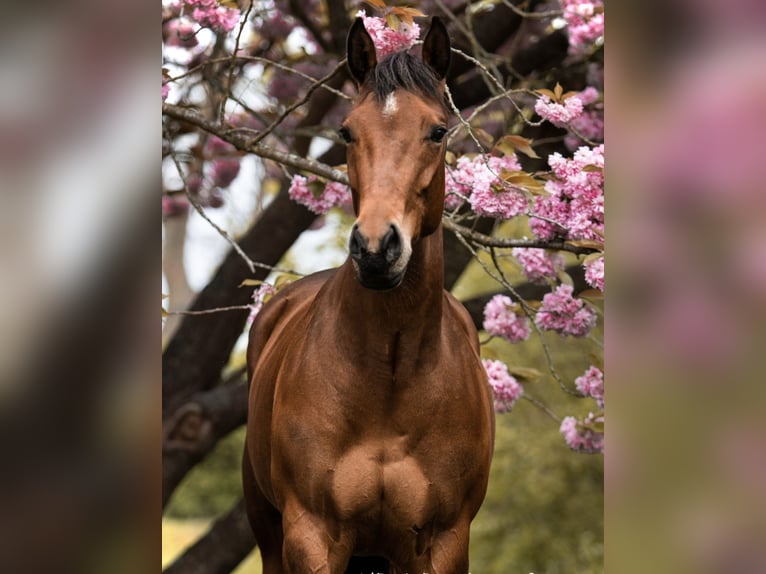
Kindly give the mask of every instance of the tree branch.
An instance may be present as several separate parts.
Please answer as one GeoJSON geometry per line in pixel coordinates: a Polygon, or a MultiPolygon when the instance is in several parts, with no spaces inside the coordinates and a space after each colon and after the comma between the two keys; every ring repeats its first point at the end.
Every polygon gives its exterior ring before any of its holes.
{"type": "Polygon", "coordinates": [[[163,574],[226,574],[232,572],[236,567],[249,553],[255,546],[255,540],[248,522],[244,502],[240,500],[225,516],[216,520],[206,534],[196,542],[175,561],[163,571],[163,574]]]}
{"type": "Polygon", "coordinates": [[[163,421],[162,490],[162,504],[164,508],[178,485],[186,474],[209,454],[218,442],[232,431],[245,423],[247,414],[248,381],[238,383],[226,384],[209,391],[198,393],[178,408],[163,421]]]}
{"type": "Polygon", "coordinates": [[[298,170],[302,170],[310,172],[330,180],[348,184],[347,175],[343,172],[311,158],[306,158],[287,152],[283,152],[261,143],[252,144],[250,138],[209,121],[192,109],[180,107],[172,104],[164,103],[162,109],[164,115],[193,125],[228,142],[240,151],[252,153],[261,157],[275,161],[298,170]]]}
{"type": "Polygon", "coordinates": [[[458,224],[444,216],[443,223],[446,228],[481,245],[489,247],[508,248],[535,248],[552,249],[566,251],[579,255],[585,255],[600,251],[595,248],[575,245],[569,242],[563,241],[533,239],[499,238],[491,236],[469,229],[458,224]]]}

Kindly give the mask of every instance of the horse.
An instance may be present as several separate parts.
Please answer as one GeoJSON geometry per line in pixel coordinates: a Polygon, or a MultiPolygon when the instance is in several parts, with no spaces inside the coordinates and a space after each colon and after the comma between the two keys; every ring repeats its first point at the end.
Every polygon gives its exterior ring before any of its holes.
{"type": "Polygon", "coordinates": [[[349,237],[349,258],[338,268],[309,275],[281,289],[261,310],[251,329],[247,355],[250,382],[243,479],[247,513],[260,550],[265,574],[392,572],[442,574],[468,573],[469,526],[485,498],[494,440],[494,415],[491,391],[480,358],[477,332],[466,309],[444,289],[444,257],[441,219],[444,207],[446,141],[448,113],[444,100],[445,77],[450,61],[450,40],[443,22],[433,17],[419,58],[404,51],[392,54],[378,62],[373,41],[358,17],[347,35],[347,64],[359,91],[339,132],[347,144],[347,167],[356,218],[349,237]]]}

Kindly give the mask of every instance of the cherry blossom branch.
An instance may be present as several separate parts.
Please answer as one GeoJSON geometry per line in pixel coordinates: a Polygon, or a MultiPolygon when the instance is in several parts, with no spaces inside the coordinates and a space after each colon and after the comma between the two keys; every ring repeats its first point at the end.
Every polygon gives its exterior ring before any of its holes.
{"type": "Polygon", "coordinates": [[[563,16],[563,10],[552,10],[540,12],[527,12],[520,9],[508,0],[502,0],[503,4],[505,5],[516,14],[523,18],[536,19],[542,19],[563,16]]]}
{"type": "Polygon", "coordinates": [[[486,247],[509,248],[519,247],[526,248],[536,248],[553,249],[567,251],[579,255],[585,255],[600,251],[595,248],[575,245],[564,241],[531,239],[501,238],[486,235],[469,229],[455,223],[448,218],[444,218],[443,222],[444,226],[455,233],[471,239],[473,241],[486,247]]]}
{"type": "Polygon", "coordinates": [[[532,310],[525,300],[521,298],[518,293],[505,275],[497,260],[495,248],[490,247],[489,251],[494,265],[501,278],[501,283],[514,295],[521,305],[523,310],[537,334],[544,351],[549,371],[558,384],[562,391],[574,396],[579,396],[579,393],[571,390],[565,385],[554,364],[550,349],[545,339],[541,329],[534,320],[532,310]]]}
{"type": "Polygon", "coordinates": [[[240,151],[252,153],[260,157],[266,158],[299,170],[307,171],[326,179],[348,184],[347,174],[326,164],[310,158],[304,158],[288,152],[281,151],[260,143],[252,143],[252,139],[208,120],[192,109],[180,107],[176,105],[164,103],[162,110],[164,115],[182,121],[187,122],[209,133],[217,136],[232,145],[240,151]]]}
{"type": "Polygon", "coordinates": [[[232,306],[222,307],[211,309],[192,311],[165,311],[165,315],[191,316],[204,315],[227,311],[251,309],[251,305],[236,305],[232,306]]]}
{"type": "MultiPolygon", "coordinates": [[[[234,48],[229,59],[229,63],[227,87],[227,93],[229,98],[232,98],[233,77],[235,65],[235,61],[234,57],[239,50],[241,35],[248,20],[253,7],[253,0],[250,0],[246,11],[243,18],[241,18],[239,28],[236,36],[234,48]]],[[[223,117],[225,106],[225,99],[221,103],[219,110],[219,118],[223,117]]]]}
{"type": "Polygon", "coordinates": [[[557,415],[550,409],[541,401],[535,398],[530,396],[525,392],[521,397],[534,405],[544,412],[551,418],[557,422],[561,424],[562,418],[557,415]]]}
{"type": "MultiPolygon", "coordinates": [[[[219,63],[237,60],[248,62],[253,62],[262,63],[268,66],[272,66],[283,71],[296,75],[314,83],[319,82],[319,79],[287,65],[269,59],[264,57],[247,55],[237,55],[233,54],[229,56],[217,58],[211,58],[184,72],[176,76],[169,78],[167,82],[174,82],[194,74],[207,66],[219,63]]],[[[347,100],[353,99],[343,92],[325,84],[321,84],[321,88],[347,100]]]]}
{"type": "Polygon", "coordinates": [[[346,60],[344,57],[335,67],[332,71],[312,84],[308,89],[302,98],[295,102],[284,110],[282,114],[277,118],[267,127],[248,143],[252,145],[257,144],[261,141],[276,128],[279,124],[283,122],[290,113],[307,102],[310,97],[318,87],[331,79],[341,70],[346,66],[346,60]]]}

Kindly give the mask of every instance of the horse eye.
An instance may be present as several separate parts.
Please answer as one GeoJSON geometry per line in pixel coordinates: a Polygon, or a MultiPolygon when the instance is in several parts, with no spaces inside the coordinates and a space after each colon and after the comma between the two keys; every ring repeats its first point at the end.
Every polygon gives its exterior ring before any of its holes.
{"type": "Polygon", "coordinates": [[[432,129],[429,135],[430,140],[436,143],[440,143],[448,132],[447,128],[441,126],[437,126],[432,129]]]}
{"type": "Polygon", "coordinates": [[[351,143],[352,141],[352,137],[350,131],[345,127],[341,127],[338,131],[339,136],[347,143],[351,143]]]}

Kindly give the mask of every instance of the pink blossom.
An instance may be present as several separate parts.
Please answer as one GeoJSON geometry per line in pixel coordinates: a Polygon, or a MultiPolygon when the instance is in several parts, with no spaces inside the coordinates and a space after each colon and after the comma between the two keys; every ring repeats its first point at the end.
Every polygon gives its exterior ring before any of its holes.
{"type": "Polygon", "coordinates": [[[163,83],[162,86],[162,99],[163,103],[167,98],[169,93],[170,86],[166,83],[163,83]]]}
{"type": "Polygon", "coordinates": [[[604,290],[604,259],[602,255],[601,257],[588,261],[584,263],[585,277],[586,282],[593,287],[603,292],[604,290]]]}
{"type": "Polygon", "coordinates": [[[484,359],[482,362],[487,374],[489,383],[493,389],[494,399],[494,408],[497,413],[505,413],[510,411],[515,403],[523,394],[523,388],[513,376],[509,373],[506,365],[502,361],[484,359]]]}
{"type": "Polygon", "coordinates": [[[558,153],[551,154],[548,160],[556,179],[547,181],[545,187],[547,195],[535,197],[533,213],[545,219],[533,217],[530,221],[530,228],[537,237],[543,239],[577,239],[602,240],[604,228],[604,203],[603,188],[604,146],[602,144],[594,148],[582,146],[576,151],[572,159],[565,158],[558,153]]]}
{"type": "Polygon", "coordinates": [[[511,253],[521,265],[528,280],[533,283],[540,284],[546,284],[548,278],[555,278],[559,270],[563,269],[564,265],[563,257],[558,253],[552,253],[544,249],[532,248],[514,248],[511,253]]]}
{"type": "Polygon", "coordinates": [[[420,33],[420,28],[416,22],[410,25],[405,22],[400,22],[398,30],[394,30],[387,26],[385,19],[377,17],[368,17],[363,9],[357,12],[356,16],[362,18],[366,29],[375,44],[378,59],[380,60],[390,54],[403,50],[409,49],[419,37],[420,33]]]}
{"type": "Polygon", "coordinates": [[[577,452],[594,454],[604,452],[604,434],[591,428],[595,424],[603,424],[603,416],[596,416],[591,413],[584,421],[580,422],[574,417],[570,416],[565,417],[562,422],[560,427],[560,431],[568,446],[573,450],[577,452]]]}
{"type": "Polygon", "coordinates": [[[219,6],[215,0],[186,0],[185,4],[192,9],[191,14],[191,18],[202,26],[210,28],[217,32],[227,32],[232,30],[239,21],[240,15],[239,9],[219,6]]]}
{"type": "Polygon", "coordinates": [[[324,187],[313,174],[307,178],[300,175],[294,175],[288,192],[291,199],[318,214],[323,214],[333,207],[351,204],[351,194],[349,189],[346,185],[335,182],[328,182],[324,187]]]}
{"type": "Polygon", "coordinates": [[[188,212],[189,208],[189,203],[187,199],[184,195],[162,195],[162,215],[165,219],[182,215],[188,212]]]}
{"type": "Polygon", "coordinates": [[[216,157],[230,154],[236,152],[236,147],[215,135],[212,135],[207,138],[205,145],[205,152],[208,157],[216,157]]]}
{"type": "Polygon", "coordinates": [[[486,157],[479,155],[472,157],[465,155],[459,158],[455,168],[447,169],[445,206],[449,209],[453,209],[462,203],[462,197],[467,197],[472,209],[479,215],[503,219],[508,219],[526,212],[528,208],[528,200],[522,191],[505,188],[499,178],[504,172],[521,170],[516,156],[486,157]]]}
{"type": "Polygon", "coordinates": [[[251,311],[246,324],[248,329],[262,308],[266,298],[268,296],[274,295],[276,292],[275,288],[271,285],[267,283],[263,283],[253,290],[252,298],[253,302],[250,306],[251,311]]]}
{"type": "Polygon", "coordinates": [[[223,159],[218,159],[212,162],[212,166],[210,174],[214,185],[224,188],[229,186],[239,173],[240,169],[240,160],[236,158],[227,158],[223,159]]]}
{"type": "Polygon", "coordinates": [[[535,111],[544,119],[559,127],[565,127],[571,122],[583,113],[583,103],[578,96],[573,95],[565,99],[563,103],[559,103],[552,101],[547,95],[541,95],[535,105],[535,111]]]}
{"type": "Polygon", "coordinates": [[[596,324],[597,317],[596,313],[586,305],[582,299],[576,299],[572,296],[573,290],[572,286],[565,284],[561,284],[552,292],[545,295],[540,308],[535,317],[535,322],[539,328],[554,331],[562,335],[571,335],[577,337],[585,337],[596,324]]]}
{"type": "Polygon", "coordinates": [[[198,45],[195,28],[192,23],[179,19],[173,19],[166,24],[164,28],[166,39],[166,45],[189,49],[198,45]]]}
{"type": "Polygon", "coordinates": [[[495,295],[487,304],[484,309],[484,317],[483,328],[490,334],[494,336],[498,336],[512,343],[519,342],[528,339],[530,332],[530,327],[528,318],[517,313],[520,309],[519,305],[513,302],[508,296],[502,295],[495,295]]]}
{"type": "Polygon", "coordinates": [[[592,365],[583,375],[575,379],[575,385],[579,392],[588,397],[594,398],[601,409],[604,409],[604,397],[603,372],[596,367],[592,365]]]}
{"type": "Polygon", "coordinates": [[[604,35],[604,6],[602,0],[560,0],[569,34],[569,54],[585,54],[596,40],[604,35]]]}
{"type": "Polygon", "coordinates": [[[586,108],[580,116],[572,120],[570,124],[571,132],[565,139],[565,143],[568,149],[575,150],[584,144],[583,138],[592,141],[602,141],[604,138],[604,117],[603,104],[599,103],[600,95],[597,89],[589,85],[587,88],[577,95],[581,100],[586,108]]]}
{"type": "Polygon", "coordinates": [[[592,104],[598,101],[600,97],[599,91],[595,87],[591,86],[587,86],[584,90],[576,95],[581,101],[584,106],[592,104]]]}

